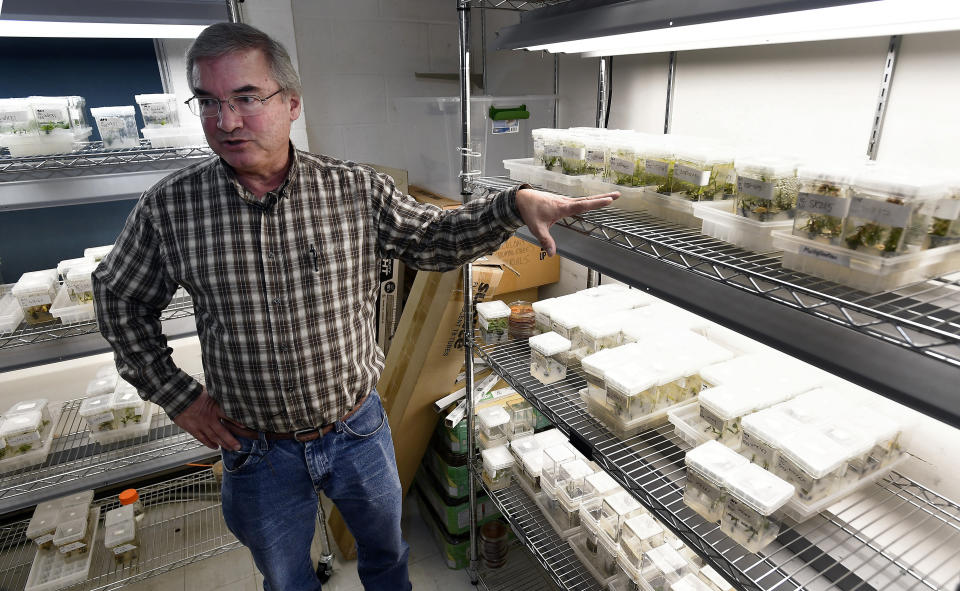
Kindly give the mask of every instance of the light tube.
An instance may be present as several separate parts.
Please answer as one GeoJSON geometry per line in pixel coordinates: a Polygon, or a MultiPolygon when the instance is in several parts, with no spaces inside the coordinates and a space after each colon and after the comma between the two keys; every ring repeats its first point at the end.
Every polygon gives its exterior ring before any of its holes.
{"type": "Polygon", "coordinates": [[[196,38],[206,25],[139,24],[117,23],[63,22],[12,20],[0,19],[0,37],[51,37],[62,38],[66,37],[79,38],[182,38],[191,39],[196,38]]]}

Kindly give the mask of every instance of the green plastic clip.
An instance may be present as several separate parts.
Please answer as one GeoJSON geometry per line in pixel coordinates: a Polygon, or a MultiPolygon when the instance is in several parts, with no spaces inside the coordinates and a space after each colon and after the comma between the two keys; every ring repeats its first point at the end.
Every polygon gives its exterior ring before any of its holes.
{"type": "Polygon", "coordinates": [[[526,104],[522,104],[514,107],[496,107],[491,105],[489,108],[489,115],[491,120],[503,120],[526,119],[530,118],[530,113],[526,109],[526,104]]]}

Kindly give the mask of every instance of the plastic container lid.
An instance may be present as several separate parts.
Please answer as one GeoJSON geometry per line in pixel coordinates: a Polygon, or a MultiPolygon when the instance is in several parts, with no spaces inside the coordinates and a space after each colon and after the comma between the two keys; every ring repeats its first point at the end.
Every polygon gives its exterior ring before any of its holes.
{"type": "Polygon", "coordinates": [[[91,110],[92,115],[95,119],[101,117],[114,117],[135,116],[135,107],[131,105],[126,105],[122,106],[92,107],[91,110]]]}
{"type": "Polygon", "coordinates": [[[510,415],[502,406],[494,405],[495,406],[486,407],[477,411],[477,417],[481,423],[481,427],[489,430],[495,427],[508,423],[510,419],[510,415]]]}
{"type": "Polygon", "coordinates": [[[52,533],[56,530],[59,511],[57,507],[46,506],[46,507],[37,506],[29,523],[26,530],[26,537],[32,540],[45,534],[52,533]]]}
{"type": "Polygon", "coordinates": [[[128,520],[134,520],[135,518],[134,509],[132,505],[125,505],[107,512],[105,518],[105,525],[109,526],[128,520]]]}
{"type": "Polygon", "coordinates": [[[113,392],[109,393],[84,399],[81,403],[78,413],[81,417],[88,417],[112,411],[113,392]]]}
{"type": "Polygon", "coordinates": [[[747,385],[755,385],[761,388],[770,388],[775,385],[778,392],[785,393],[786,397],[776,402],[784,400],[822,385],[827,378],[827,374],[809,365],[783,355],[770,353],[759,353],[734,358],[727,361],[702,368],[699,374],[712,385],[728,384],[747,385]]]}
{"type": "Polygon", "coordinates": [[[28,272],[23,274],[11,290],[14,296],[27,295],[38,292],[44,292],[53,290],[58,282],[58,275],[56,269],[50,269],[38,271],[28,272]]]}
{"type": "Polygon", "coordinates": [[[157,102],[176,101],[176,95],[172,94],[139,94],[134,96],[137,103],[146,103],[157,102]]]}
{"type": "Polygon", "coordinates": [[[59,524],[56,530],[54,538],[54,544],[58,546],[63,546],[83,539],[86,534],[88,518],[85,516],[78,518],[63,522],[59,524]]]}
{"type": "Polygon", "coordinates": [[[529,338],[529,346],[534,350],[545,356],[552,356],[562,352],[569,351],[572,345],[571,341],[554,332],[549,332],[534,336],[529,338]]]}
{"type": "Polygon", "coordinates": [[[783,436],[801,428],[804,425],[778,407],[762,410],[758,412],[744,416],[741,422],[742,430],[752,434],[765,442],[773,443],[783,436]]]}
{"type": "Polygon", "coordinates": [[[660,572],[666,574],[675,574],[684,569],[689,568],[689,564],[685,558],[675,549],[668,544],[664,544],[647,551],[645,554],[660,572]]]}
{"type": "Polygon", "coordinates": [[[18,402],[12,406],[10,408],[5,414],[8,415],[20,414],[32,411],[42,411],[48,406],[48,399],[42,398],[44,399],[37,399],[18,402]]]}
{"type": "Polygon", "coordinates": [[[484,467],[488,472],[493,472],[507,468],[511,466],[515,463],[515,459],[506,446],[501,445],[481,451],[482,459],[484,467]]]}
{"type": "Polygon", "coordinates": [[[621,364],[621,358],[628,354],[629,350],[624,346],[605,349],[585,357],[581,361],[581,367],[587,373],[593,376],[603,378],[608,370],[618,368],[621,364]]]}
{"type": "Polygon", "coordinates": [[[544,448],[543,453],[544,464],[550,462],[555,469],[563,463],[573,460],[576,456],[567,444],[553,446],[548,448],[544,448]]]}
{"type": "Polygon", "coordinates": [[[111,245],[107,245],[95,247],[89,247],[84,250],[84,257],[89,257],[97,259],[101,259],[105,256],[115,247],[112,243],[111,245]]]}
{"type": "Polygon", "coordinates": [[[750,462],[726,474],[725,481],[726,487],[730,494],[762,515],[768,516],[785,504],[794,495],[794,487],[790,484],[759,466],[750,462]]]}
{"type": "Polygon", "coordinates": [[[625,523],[625,527],[641,540],[644,540],[662,533],[664,530],[662,526],[648,514],[645,513],[629,519],[625,523]]]}
{"type": "Polygon", "coordinates": [[[537,314],[543,314],[549,316],[558,304],[559,298],[550,298],[538,301],[532,303],[533,310],[537,314]]]}
{"type": "Polygon", "coordinates": [[[780,437],[776,443],[780,449],[782,455],[795,463],[806,473],[814,478],[821,478],[832,472],[843,465],[849,457],[845,449],[836,443],[815,427],[805,426],[798,430],[780,437]]]}
{"type": "Polygon", "coordinates": [[[682,147],[677,150],[677,159],[702,164],[708,167],[718,164],[732,164],[735,159],[734,152],[731,148],[720,145],[701,145],[695,146],[686,146],[682,147]]]}
{"type": "Polygon", "coordinates": [[[761,175],[769,177],[791,177],[795,175],[797,163],[792,160],[777,157],[763,156],[748,156],[737,157],[735,161],[735,166],[737,173],[745,176],[756,175],[761,175]]]}
{"type": "Polygon", "coordinates": [[[115,374],[96,378],[88,383],[86,390],[86,397],[92,397],[104,394],[113,393],[116,388],[118,380],[118,375],[115,374]]]}
{"type": "Polygon", "coordinates": [[[873,438],[876,444],[882,443],[894,438],[902,429],[901,424],[894,419],[869,407],[861,406],[848,413],[846,419],[852,426],[857,428],[864,433],[873,438]]]}
{"type": "Polygon", "coordinates": [[[763,400],[758,397],[759,390],[748,386],[732,385],[721,385],[701,391],[699,397],[701,406],[726,421],[732,420],[771,405],[772,404],[763,404],[763,400]]]}
{"type": "Polygon", "coordinates": [[[608,370],[605,374],[605,383],[607,388],[613,388],[622,392],[629,396],[638,394],[657,384],[659,376],[648,368],[641,366],[622,366],[615,369],[608,370]]]}
{"type": "Polygon", "coordinates": [[[541,449],[544,449],[558,445],[566,445],[569,440],[560,430],[553,428],[535,434],[534,436],[541,445],[541,449]]]}
{"type": "Polygon", "coordinates": [[[804,394],[776,406],[776,408],[793,419],[803,424],[815,424],[823,421],[829,418],[838,410],[842,410],[839,399],[833,403],[824,399],[820,396],[807,396],[804,394]]]}
{"type": "Polygon", "coordinates": [[[509,317],[511,312],[510,307],[505,303],[499,300],[488,301],[476,304],[476,310],[479,315],[487,319],[491,319],[509,317]]]}
{"type": "Polygon", "coordinates": [[[551,321],[569,330],[576,328],[580,325],[581,321],[585,319],[585,310],[579,306],[569,305],[571,306],[562,306],[551,313],[551,321]]]}
{"type": "Polygon", "coordinates": [[[99,265],[99,261],[93,260],[87,260],[84,262],[70,267],[67,271],[66,279],[72,281],[87,279],[89,278],[99,265]]]}
{"type": "Polygon", "coordinates": [[[143,408],[146,402],[140,397],[136,391],[125,390],[123,391],[117,391],[112,402],[114,411],[128,408],[143,408]]]}
{"type": "Polygon", "coordinates": [[[640,503],[627,491],[615,493],[604,498],[604,507],[609,507],[617,516],[622,517],[636,510],[641,508],[640,503]]]}
{"type": "Polygon", "coordinates": [[[892,194],[907,200],[926,200],[943,198],[947,196],[948,190],[943,184],[926,182],[922,184],[917,182],[919,175],[879,168],[863,168],[855,177],[852,182],[854,191],[858,190],[882,194],[892,194]]]}
{"type": "Polygon", "coordinates": [[[702,578],[711,583],[718,589],[721,591],[734,591],[734,587],[724,578],[710,565],[706,565],[700,569],[699,573],[702,578]]]}
{"type": "Polygon", "coordinates": [[[580,329],[583,334],[591,338],[596,339],[612,336],[619,334],[622,326],[622,320],[618,314],[613,314],[595,318],[585,321],[580,325],[580,329]]]}
{"type": "Polygon", "coordinates": [[[542,449],[541,442],[533,435],[529,435],[512,440],[509,445],[510,449],[518,456],[521,457],[530,452],[534,451],[538,451],[542,449]]]}
{"type": "Polygon", "coordinates": [[[85,257],[65,260],[58,262],[57,271],[61,277],[65,277],[70,268],[86,263],[91,262],[92,259],[85,257]]]}
{"type": "Polygon", "coordinates": [[[126,489],[119,494],[118,498],[122,506],[123,505],[131,505],[139,499],[139,495],[136,489],[126,489]]]}
{"type": "Polygon", "coordinates": [[[78,504],[63,507],[58,514],[58,523],[62,523],[77,519],[84,518],[88,515],[89,507],[88,505],[78,504]]]}
{"type": "Polygon", "coordinates": [[[136,523],[134,519],[126,519],[124,520],[107,526],[104,533],[104,546],[107,548],[115,548],[121,545],[132,542],[136,536],[136,523]]]}
{"type": "Polygon", "coordinates": [[[728,447],[714,440],[710,440],[687,452],[684,459],[686,465],[696,470],[718,485],[723,483],[727,474],[733,470],[749,463],[747,459],[728,447]]]}
{"type": "Polygon", "coordinates": [[[838,185],[849,185],[854,178],[849,165],[830,163],[808,163],[797,168],[797,176],[802,180],[808,180],[816,182],[823,182],[838,185]]]}
{"type": "Polygon", "coordinates": [[[844,419],[835,418],[820,426],[820,431],[844,450],[847,459],[857,458],[869,452],[876,443],[872,436],[851,425],[844,419]]]}
{"type": "Polygon", "coordinates": [[[64,508],[78,506],[89,507],[93,501],[94,495],[94,490],[84,490],[65,497],[58,499],[60,506],[64,508]]]}
{"type": "Polygon", "coordinates": [[[42,415],[40,411],[30,411],[21,414],[6,416],[2,425],[0,425],[0,437],[6,439],[11,438],[17,435],[28,433],[32,431],[39,431],[42,420],[42,415]]]}
{"type": "Polygon", "coordinates": [[[584,479],[595,472],[593,468],[588,465],[586,461],[578,459],[574,459],[560,464],[559,473],[557,480],[569,480],[584,479]]]}
{"type": "Polygon", "coordinates": [[[679,580],[674,583],[670,586],[671,591],[712,591],[711,587],[704,582],[695,574],[687,574],[679,580]]]}
{"type": "Polygon", "coordinates": [[[620,487],[614,479],[605,471],[601,470],[590,475],[585,478],[584,491],[585,495],[592,492],[596,496],[600,497],[604,496],[620,487]]]}
{"type": "Polygon", "coordinates": [[[541,474],[543,457],[543,451],[538,449],[527,453],[521,456],[521,461],[524,471],[533,476],[538,476],[541,474]]]}

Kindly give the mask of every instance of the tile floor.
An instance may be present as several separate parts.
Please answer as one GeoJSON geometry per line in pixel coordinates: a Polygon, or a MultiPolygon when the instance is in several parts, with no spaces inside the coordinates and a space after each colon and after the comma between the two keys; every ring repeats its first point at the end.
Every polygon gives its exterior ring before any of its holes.
{"type": "MultiPolygon", "coordinates": [[[[253,563],[251,555],[244,547],[189,565],[166,574],[124,587],[124,591],[262,591],[262,578],[253,563]]],[[[409,563],[410,578],[414,589],[418,591],[472,591],[476,588],[470,582],[465,570],[449,570],[430,531],[420,515],[415,499],[411,495],[405,500],[402,526],[405,537],[411,548],[409,563]]],[[[333,577],[322,587],[326,591],[361,591],[362,587],[357,574],[356,561],[344,561],[334,544],[335,558],[333,577]]],[[[315,543],[314,554],[319,555],[319,548],[315,543]]]]}

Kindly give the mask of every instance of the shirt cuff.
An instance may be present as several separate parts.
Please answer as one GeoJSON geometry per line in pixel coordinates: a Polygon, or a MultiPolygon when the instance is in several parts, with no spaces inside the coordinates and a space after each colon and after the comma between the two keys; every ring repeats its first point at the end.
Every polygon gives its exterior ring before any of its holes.
{"type": "Polygon", "coordinates": [[[149,400],[159,405],[171,419],[174,419],[187,408],[202,394],[203,386],[187,373],[180,371],[158,391],[149,393],[149,400]]]}
{"type": "Polygon", "coordinates": [[[525,225],[525,223],[519,213],[516,202],[517,192],[522,189],[527,188],[532,188],[531,185],[525,183],[502,192],[494,200],[494,213],[500,223],[507,229],[512,232],[525,225]]]}

